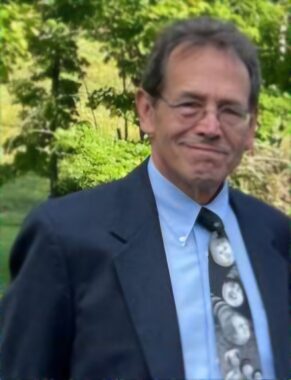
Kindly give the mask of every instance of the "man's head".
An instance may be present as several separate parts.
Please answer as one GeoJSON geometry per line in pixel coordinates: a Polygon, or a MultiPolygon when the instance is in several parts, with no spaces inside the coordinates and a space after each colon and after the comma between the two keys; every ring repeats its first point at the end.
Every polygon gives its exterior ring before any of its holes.
{"type": "Polygon", "coordinates": [[[222,50],[232,50],[235,54],[243,63],[246,67],[249,73],[251,88],[249,100],[249,105],[251,109],[257,108],[261,80],[260,71],[260,67],[255,46],[249,40],[246,36],[239,31],[232,23],[224,22],[206,17],[201,18],[179,21],[163,30],[153,47],[145,70],[142,78],[141,87],[154,98],[159,96],[163,91],[167,64],[169,57],[175,48],[183,44],[189,47],[199,47],[212,46],[222,50]]]}
{"type": "Polygon", "coordinates": [[[260,82],[259,66],[255,49],[251,43],[233,25],[206,18],[181,21],[166,29],[155,44],[136,99],[142,130],[150,136],[152,147],[152,156],[155,164],[162,174],[191,197],[200,203],[208,203],[215,195],[226,177],[238,164],[244,151],[252,147],[260,82]]]}

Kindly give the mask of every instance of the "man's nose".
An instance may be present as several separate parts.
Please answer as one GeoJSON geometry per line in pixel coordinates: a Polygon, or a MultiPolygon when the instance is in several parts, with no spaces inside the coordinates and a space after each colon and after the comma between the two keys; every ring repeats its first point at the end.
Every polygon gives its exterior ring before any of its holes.
{"type": "Polygon", "coordinates": [[[221,124],[219,120],[217,112],[214,110],[207,110],[201,119],[197,124],[196,127],[196,131],[198,134],[207,136],[212,137],[220,137],[222,133],[221,126],[221,124]]]}

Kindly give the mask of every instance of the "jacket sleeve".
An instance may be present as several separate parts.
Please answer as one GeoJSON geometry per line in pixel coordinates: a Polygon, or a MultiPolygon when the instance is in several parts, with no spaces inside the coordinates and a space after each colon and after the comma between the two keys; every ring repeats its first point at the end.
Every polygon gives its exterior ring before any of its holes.
{"type": "Polygon", "coordinates": [[[42,208],[28,217],[11,253],[10,262],[11,284],[1,302],[0,315],[0,380],[20,379],[35,380],[48,379],[61,380],[70,378],[70,362],[73,332],[72,299],[68,272],[64,253],[61,248],[52,224],[49,219],[44,206],[42,208]]]}

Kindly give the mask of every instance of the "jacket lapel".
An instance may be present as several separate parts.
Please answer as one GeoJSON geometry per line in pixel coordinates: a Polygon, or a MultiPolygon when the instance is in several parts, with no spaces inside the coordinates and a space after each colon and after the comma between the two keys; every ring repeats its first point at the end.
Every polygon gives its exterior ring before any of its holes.
{"type": "Polygon", "coordinates": [[[123,248],[116,256],[114,262],[117,275],[143,351],[152,378],[184,378],[183,360],[176,312],[162,238],[155,201],[147,174],[146,163],[127,178],[127,182],[131,182],[124,190],[122,197],[119,201],[122,205],[122,209],[111,232],[115,237],[124,242],[123,248]]]}
{"type": "Polygon", "coordinates": [[[283,378],[287,373],[288,364],[289,338],[287,332],[289,328],[288,321],[284,316],[288,316],[288,278],[286,267],[286,262],[276,248],[275,237],[273,231],[267,228],[262,222],[255,224],[254,221],[256,210],[246,202],[244,198],[232,191],[231,194],[231,204],[237,216],[242,234],[248,251],[258,284],[269,324],[269,329],[273,350],[276,374],[278,378],[283,378]]]}

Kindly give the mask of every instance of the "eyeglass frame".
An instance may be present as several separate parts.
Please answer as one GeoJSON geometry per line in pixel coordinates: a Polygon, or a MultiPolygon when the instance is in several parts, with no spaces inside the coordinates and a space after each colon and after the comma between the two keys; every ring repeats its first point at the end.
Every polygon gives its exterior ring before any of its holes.
{"type": "MultiPolygon", "coordinates": [[[[239,129],[243,127],[249,123],[251,119],[252,112],[247,110],[241,109],[237,109],[239,108],[234,106],[228,105],[223,105],[215,111],[210,111],[215,113],[218,120],[222,127],[230,128],[239,129]],[[221,112],[226,109],[228,109],[234,113],[232,114],[237,113],[237,117],[242,116],[242,120],[236,124],[230,124],[224,123],[220,119],[221,112]]],[[[160,94],[156,96],[155,95],[154,99],[159,99],[163,101],[171,110],[176,110],[182,107],[186,107],[185,104],[190,104],[191,102],[190,100],[175,104],[170,102],[163,96],[160,94]]],[[[196,111],[200,115],[194,115],[194,119],[192,116],[192,123],[195,124],[199,123],[200,121],[204,119],[206,115],[210,112],[206,107],[201,106],[201,110],[196,111]]],[[[177,116],[183,119],[187,118],[191,119],[190,115],[182,115],[181,113],[177,113],[177,116]]],[[[194,104],[195,102],[193,99],[192,103],[194,104]]]]}

